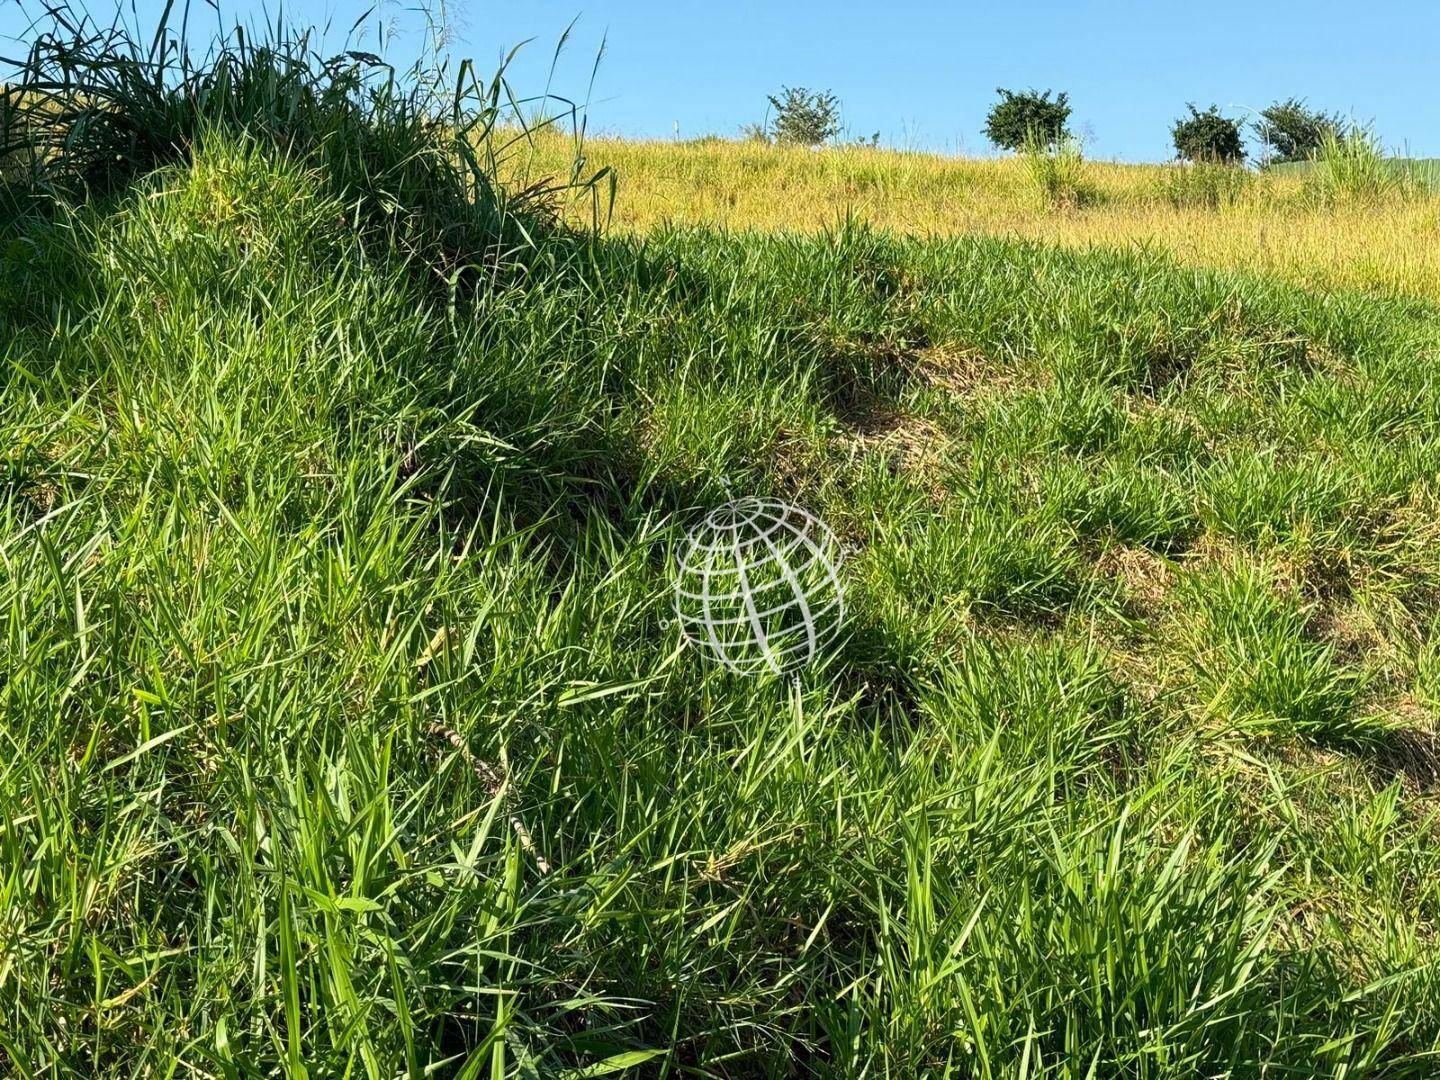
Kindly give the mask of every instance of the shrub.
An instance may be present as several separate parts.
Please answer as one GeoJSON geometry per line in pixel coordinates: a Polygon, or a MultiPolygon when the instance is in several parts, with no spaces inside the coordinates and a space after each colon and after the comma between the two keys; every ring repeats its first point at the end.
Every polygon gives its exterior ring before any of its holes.
{"type": "Polygon", "coordinates": [[[1066,93],[1062,92],[1052,101],[1048,89],[1041,93],[1033,90],[1018,93],[1002,88],[996,88],[1001,100],[992,107],[986,121],[985,134],[994,146],[1001,149],[1022,150],[1035,132],[1051,149],[1070,136],[1067,125],[1071,112],[1066,93]]]}
{"type": "Polygon", "coordinates": [[[1404,186],[1404,178],[1384,150],[1377,136],[1367,128],[1354,128],[1342,134],[1333,130],[1324,132],[1314,160],[1314,168],[1306,180],[1306,192],[1321,202],[1377,199],[1400,192],[1404,186]]]}
{"type": "Polygon", "coordinates": [[[1278,162],[1291,162],[1308,160],[1317,154],[1327,133],[1339,135],[1345,132],[1344,122],[1340,117],[1307,108],[1302,99],[1291,98],[1271,105],[1260,112],[1261,120],[1252,125],[1257,137],[1272,150],[1271,160],[1278,162]]]}
{"type": "Polygon", "coordinates": [[[1202,113],[1193,104],[1187,104],[1190,115],[1177,120],[1172,128],[1172,136],[1178,156],[1182,159],[1194,162],[1241,163],[1245,155],[1239,123],[1222,115],[1215,104],[1202,113]]]}
{"type": "Polygon", "coordinates": [[[1094,189],[1087,181],[1081,142],[1072,136],[1066,136],[1052,146],[1038,130],[1033,129],[1020,151],[1030,177],[1044,200],[1053,206],[1080,206],[1094,200],[1094,189]]]}
{"type": "Polygon", "coordinates": [[[811,146],[821,145],[840,132],[839,116],[840,108],[838,98],[830,91],[814,92],[802,87],[783,87],[779,98],[771,94],[768,99],[777,112],[771,124],[771,132],[777,142],[811,146]]]}

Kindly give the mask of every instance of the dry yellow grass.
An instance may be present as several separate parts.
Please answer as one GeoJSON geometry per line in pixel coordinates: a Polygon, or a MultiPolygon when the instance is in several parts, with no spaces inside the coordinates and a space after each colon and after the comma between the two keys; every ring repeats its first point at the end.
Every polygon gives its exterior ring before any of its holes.
{"type": "MultiPolygon", "coordinates": [[[[993,233],[1071,245],[1154,245],[1189,264],[1240,269],[1275,275],[1310,286],[1363,288],[1440,299],[1440,199],[1435,196],[1326,207],[1308,200],[1297,177],[1271,174],[1254,177],[1241,199],[1219,209],[1173,205],[1163,189],[1175,166],[1088,162],[1084,171],[1096,198],[1081,209],[1046,206],[1020,159],[965,159],[918,153],[845,147],[820,151],[714,139],[687,143],[591,139],[584,144],[587,171],[609,165],[619,177],[611,227],[641,233],[666,223],[705,223],[739,229],[810,231],[833,224],[848,213],[875,225],[917,234],[993,233]]],[[[541,138],[523,165],[530,174],[565,173],[574,147],[567,139],[541,138]]]]}

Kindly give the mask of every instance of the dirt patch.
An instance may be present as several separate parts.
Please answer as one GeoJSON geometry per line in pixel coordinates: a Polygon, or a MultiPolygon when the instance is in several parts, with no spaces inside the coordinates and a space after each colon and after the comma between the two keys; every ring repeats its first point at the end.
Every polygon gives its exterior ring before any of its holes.
{"type": "Polygon", "coordinates": [[[948,391],[966,399],[1010,391],[1018,384],[1020,374],[1015,368],[1001,365],[978,351],[954,347],[934,346],[917,351],[914,357],[915,370],[927,386],[948,391]]]}
{"type": "Polygon", "coordinates": [[[1107,548],[1095,562],[1095,572],[1106,579],[1117,581],[1121,584],[1127,597],[1143,612],[1149,614],[1160,610],[1175,580],[1175,570],[1167,560],[1149,549],[1122,545],[1107,548]]]}
{"type": "Polygon", "coordinates": [[[1388,774],[1403,777],[1407,785],[1426,793],[1434,792],[1440,783],[1440,739],[1433,730],[1405,726],[1389,733],[1375,754],[1376,764],[1388,774]]]}
{"type": "Polygon", "coordinates": [[[1407,692],[1377,699],[1366,711],[1375,722],[1378,730],[1375,738],[1357,751],[1366,758],[1374,781],[1383,785],[1399,779],[1410,792],[1431,795],[1440,789],[1440,735],[1436,731],[1436,716],[1432,707],[1412,693],[1407,692]]]}
{"type": "Polygon", "coordinates": [[[1352,603],[1322,603],[1315,610],[1310,621],[1311,630],[1316,636],[1332,645],[1341,659],[1355,664],[1367,659],[1384,661],[1387,667],[1395,659],[1394,651],[1371,611],[1352,603]]]}
{"type": "Polygon", "coordinates": [[[953,441],[933,422],[923,417],[897,410],[877,409],[862,417],[857,417],[850,427],[850,440],[857,449],[883,454],[908,471],[918,471],[935,466],[945,460],[945,451],[953,441]]]}
{"type": "MultiPolygon", "coordinates": [[[[924,477],[934,486],[937,475],[954,462],[955,442],[936,422],[878,395],[859,393],[853,383],[847,393],[836,398],[836,418],[843,430],[842,441],[850,450],[884,455],[896,469],[924,477]]],[[[1019,372],[998,364],[976,351],[950,347],[928,346],[892,358],[894,363],[905,369],[911,389],[938,390],[970,402],[1010,391],[1020,383],[1019,372]]]]}
{"type": "Polygon", "coordinates": [[[790,498],[802,501],[821,483],[828,467],[822,444],[818,445],[813,438],[782,428],[775,433],[763,456],[769,463],[767,471],[776,485],[777,491],[790,498]]]}

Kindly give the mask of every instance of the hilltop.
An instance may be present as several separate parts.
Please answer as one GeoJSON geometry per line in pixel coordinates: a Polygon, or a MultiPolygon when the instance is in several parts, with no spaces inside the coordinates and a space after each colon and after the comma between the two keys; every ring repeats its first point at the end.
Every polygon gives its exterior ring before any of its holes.
{"type": "MultiPolygon", "coordinates": [[[[813,232],[834,227],[847,217],[912,236],[997,235],[1075,247],[1154,247],[1188,265],[1242,270],[1315,287],[1363,288],[1440,299],[1440,196],[1419,189],[1408,196],[1317,201],[1304,185],[1307,168],[1281,167],[1261,173],[1232,169],[1207,170],[1172,164],[1134,165],[1095,161],[1084,162],[1085,206],[1057,206],[1046,200],[1023,157],[969,158],[841,145],[817,150],[714,138],[683,142],[589,138],[582,148],[589,168],[613,168],[621,192],[608,219],[616,229],[643,233],[666,223],[703,224],[737,230],[813,232]]],[[[575,148],[574,141],[545,132],[534,139],[535,152],[517,157],[515,165],[525,175],[567,174],[575,148]]],[[[576,220],[589,220],[589,204],[576,220]]]]}

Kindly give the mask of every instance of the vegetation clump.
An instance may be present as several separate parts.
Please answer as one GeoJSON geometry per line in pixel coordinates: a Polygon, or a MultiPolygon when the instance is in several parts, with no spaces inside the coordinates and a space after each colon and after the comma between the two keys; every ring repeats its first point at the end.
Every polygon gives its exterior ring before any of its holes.
{"type": "Polygon", "coordinates": [[[1310,160],[1320,152],[1327,136],[1343,136],[1347,130],[1343,118],[1309,108],[1302,99],[1292,97],[1273,104],[1261,111],[1260,118],[1253,125],[1256,135],[1270,151],[1269,161],[1275,163],[1300,162],[1310,160]]]}
{"type": "Polygon", "coordinates": [[[1168,166],[1158,173],[1155,186],[1162,200],[1177,209],[1195,208],[1215,210],[1239,204],[1255,189],[1256,183],[1254,176],[1242,168],[1232,165],[1202,160],[1195,162],[1168,166]]]}
{"type": "Polygon", "coordinates": [[[1068,135],[1052,145],[1037,131],[1033,129],[1020,152],[1033,185],[1046,205],[1064,207],[1077,207],[1094,201],[1096,194],[1094,187],[1087,178],[1083,148],[1078,139],[1068,135]]]}
{"type": "Polygon", "coordinates": [[[770,104],[776,111],[770,125],[770,132],[777,143],[814,147],[826,143],[840,133],[840,104],[836,95],[829,91],[814,91],[801,87],[783,87],[780,96],[769,95],[770,104]]]}
{"type": "Polygon", "coordinates": [[[1239,164],[1244,161],[1245,151],[1239,124],[1234,120],[1223,116],[1215,104],[1201,113],[1193,104],[1187,104],[1189,116],[1179,118],[1171,128],[1172,140],[1179,158],[1186,161],[1216,164],[1239,164]]]}
{"type": "Polygon", "coordinates": [[[997,149],[1020,151],[1036,137],[1048,148],[1054,148],[1071,136],[1067,126],[1071,111],[1066,92],[1061,92],[1052,101],[1051,90],[1015,92],[1002,88],[996,88],[1001,100],[993,105],[987,116],[984,134],[997,149]]]}
{"type": "Polygon", "coordinates": [[[1351,202],[1378,202],[1392,195],[1405,193],[1409,189],[1410,173],[1404,166],[1392,160],[1375,134],[1367,128],[1356,126],[1345,132],[1330,130],[1324,133],[1306,176],[1306,192],[1322,203],[1351,202]]]}
{"type": "Polygon", "coordinates": [[[467,60],[456,71],[415,69],[405,77],[375,54],[351,50],[326,60],[318,56],[308,32],[255,42],[238,29],[200,59],[179,33],[164,23],[152,42],[140,43],[121,25],[99,27],[66,8],[58,8],[47,32],[38,34],[16,77],[6,89],[0,161],[9,161],[11,197],[23,189],[31,200],[103,196],[124,189],[139,176],[189,159],[209,137],[239,130],[307,163],[344,204],[363,241],[417,255],[452,284],[513,253],[553,223],[557,196],[578,187],[593,188],[604,176],[581,177],[579,156],[561,176],[519,186],[497,183],[508,152],[531,133],[508,106],[513,100],[502,69],[484,80],[467,60]]]}

